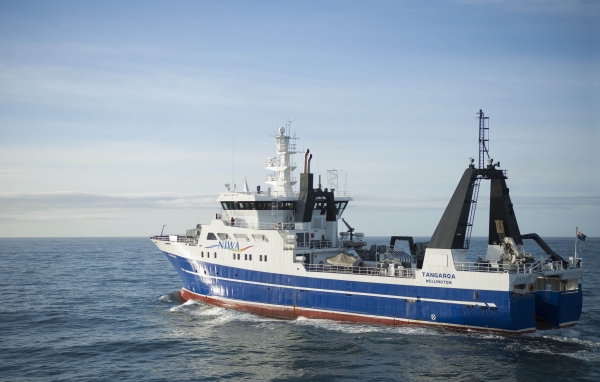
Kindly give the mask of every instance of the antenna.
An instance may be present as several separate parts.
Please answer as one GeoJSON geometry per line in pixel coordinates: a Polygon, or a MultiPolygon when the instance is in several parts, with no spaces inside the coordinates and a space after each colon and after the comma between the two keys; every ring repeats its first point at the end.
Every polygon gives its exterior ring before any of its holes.
{"type": "Polygon", "coordinates": [[[477,114],[479,119],[479,168],[482,169],[484,168],[484,154],[487,155],[487,158],[490,159],[489,152],[489,117],[485,117],[483,112],[481,108],[477,114]],[[488,121],[487,128],[485,123],[486,119],[488,121]]]}
{"type": "Polygon", "coordinates": [[[317,147],[316,152],[317,158],[317,173],[320,173],[319,162],[319,153],[320,155],[319,149],[319,145],[318,130],[316,133],[316,143],[317,147]]]}
{"type": "Polygon", "coordinates": [[[232,127],[232,183],[235,187],[235,158],[234,137],[235,137],[234,124],[232,127]]]}
{"type": "Polygon", "coordinates": [[[337,190],[339,193],[338,186],[338,170],[334,169],[332,170],[327,170],[328,182],[328,186],[330,190],[337,190]]]}

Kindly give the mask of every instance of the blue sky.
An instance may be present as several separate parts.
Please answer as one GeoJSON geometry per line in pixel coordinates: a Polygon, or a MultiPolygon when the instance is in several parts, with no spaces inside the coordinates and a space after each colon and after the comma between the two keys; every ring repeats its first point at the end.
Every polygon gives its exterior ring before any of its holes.
{"type": "MultiPolygon", "coordinates": [[[[164,223],[171,234],[210,220],[219,209],[215,200],[224,183],[248,181],[251,188],[264,185],[264,159],[274,154],[273,132],[291,118],[301,148],[314,152],[313,171],[326,179],[328,169],[340,170],[340,183],[355,199],[346,213],[348,222],[368,235],[431,235],[470,157],[478,157],[476,112],[481,108],[490,118],[491,155],[508,171],[508,181],[521,230],[547,236],[571,236],[576,226],[589,236],[600,236],[600,10],[596,1],[169,1],[88,2],[2,1],[0,5],[0,236],[144,236],[157,233],[164,223]]],[[[486,196],[482,188],[474,235],[487,234],[486,196]]]]}

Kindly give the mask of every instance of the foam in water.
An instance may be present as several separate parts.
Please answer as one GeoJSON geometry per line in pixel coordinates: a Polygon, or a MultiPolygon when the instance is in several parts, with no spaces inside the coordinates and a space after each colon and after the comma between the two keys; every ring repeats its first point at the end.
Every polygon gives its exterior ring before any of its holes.
{"type": "Polygon", "coordinates": [[[173,303],[177,303],[181,304],[185,302],[185,300],[183,299],[179,290],[178,290],[162,296],[157,299],[161,302],[173,303]]]}
{"type": "Polygon", "coordinates": [[[301,316],[293,322],[298,325],[307,326],[313,326],[317,328],[322,329],[352,334],[371,333],[409,334],[412,335],[434,335],[438,334],[434,329],[430,328],[410,325],[396,326],[372,325],[349,323],[331,320],[317,319],[309,319],[301,316]]]}
{"type": "Polygon", "coordinates": [[[540,331],[527,335],[531,337],[568,343],[575,344],[596,349],[600,349],[600,342],[591,340],[587,337],[589,339],[581,339],[581,333],[577,330],[573,328],[567,329],[557,329],[544,331],[540,331]]]}
{"type": "Polygon", "coordinates": [[[171,308],[169,311],[187,314],[208,319],[213,324],[223,324],[234,321],[263,323],[267,322],[280,321],[276,319],[259,316],[253,314],[232,309],[225,308],[207,304],[201,301],[195,300],[188,300],[183,304],[171,308]]]}

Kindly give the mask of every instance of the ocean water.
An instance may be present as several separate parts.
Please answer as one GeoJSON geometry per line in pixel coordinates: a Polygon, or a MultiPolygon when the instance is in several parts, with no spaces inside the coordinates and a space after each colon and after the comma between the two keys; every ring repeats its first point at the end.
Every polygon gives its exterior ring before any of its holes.
{"type": "MultiPolygon", "coordinates": [[[[549,380],[600,381],[600,283],[597,273],[600,263],[600,238],[589,238],[582,243],[585,270],[583,311],[580,323],[572,329],[544,331],[522,336],[456,332],[436,328],[375,326],[318,320],[278,320],[193,302],[179,304],[174,296],[180,288],[179,278],[164,255],[146,238],[85,238],[29,239],[1,238],[0,243],[0,381],[55,381],[70,380],[135,381],[185,381],[236,380],[269,381],[297,380],[332,381],[412,381],[549,380]]],[[[573,253],[574,239],[554,238],[546,240],[554,250],[567,256],[573,253]]],[[[472,248],[485,248],[485,240],[474,238],[472,248]]]]}

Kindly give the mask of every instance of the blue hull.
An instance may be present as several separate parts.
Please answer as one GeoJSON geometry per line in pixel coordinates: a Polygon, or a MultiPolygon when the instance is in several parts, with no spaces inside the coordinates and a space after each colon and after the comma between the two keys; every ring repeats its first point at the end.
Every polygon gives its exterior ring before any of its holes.
{"type": "Polygon", "coordinates": [[[211,300],[225,300],[238,307],[248,304],[263,307],[260,311],[277,313],[286,308],[293,309],[300,316],[304,312],[322,312],[324,317],[326,312],[334,312],[338,316],[353,317],[352,321],[363,321],[361,317],[378,318],[398,324],[428,324],[467,329],[518,332],[530,332],[535,330],[535,319],[538,298],[532,294],[519,295],[511,292],[489,291],[479,291],[479,299],[474,301],[474,290],[450,288],[411,286],[323,279],[318,277],[292,276],[247,270],[207,263],[199,263],[199,267],[194,268],[187,259],[167,253],[167,257],[181,277],[184,289],[198,296],[204,296],[211,300]],[[468,303],[487,303],[484,307],[468,303]]]}
{"type": "Polygon", "coordinates": [[[582,287],[580,283],[578,291],[563,291],[559,292],[549,291],[536,291],[535,295],[536,315],[554,327],[560,327],[573,326],[580,318],[582,307],[582,287]]]}

